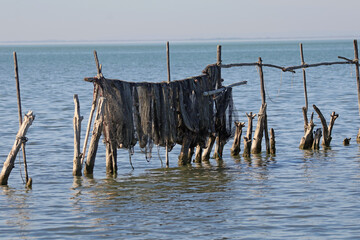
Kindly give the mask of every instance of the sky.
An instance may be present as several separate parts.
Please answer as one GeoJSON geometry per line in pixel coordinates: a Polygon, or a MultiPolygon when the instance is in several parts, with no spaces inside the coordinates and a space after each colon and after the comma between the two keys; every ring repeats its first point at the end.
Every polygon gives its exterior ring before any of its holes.
{"type": "Polygon", "coordinates": [[[300,39],[307,38],[360,38],[360,0],[197,0],[36,0],[0,0],[1,11],[0,18],[0,42],[63,41],[150,41],[154,40],[161,41],[214,39],[247,39],[286,38],[300,39]]]}

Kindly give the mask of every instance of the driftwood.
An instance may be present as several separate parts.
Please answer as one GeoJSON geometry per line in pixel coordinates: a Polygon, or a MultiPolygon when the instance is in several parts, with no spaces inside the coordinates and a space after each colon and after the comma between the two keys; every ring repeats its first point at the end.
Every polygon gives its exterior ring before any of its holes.
{"type": "Polygon", "coordinates": [[[320,147],[320,140],[322,136],[322,133],[321,128],[318,128],[314,133],[314,139],[312,147],[314,150],[318,150],[320,147]]]}
{"type": "Polygon", "coordinates": [[[243,156],[245,157],[249,157],[250,155],[251,150],[252,134],[253,124],[253,120],[256,115],[257,114],[252,114],[252,112],[251,111],[248,115],[246,112],[247,119],[248,117],[248,123],[247,134],[248,135],[244,136],[244,149],[243,156]]]}
{"type": "MultiPolygon", "coordinates": [[[[303,138],[301,139],[299,148],[302,149],[310,149],[312,148],[314,139],[313,134],[313,129],[315,125],[313,121],[313,112],[311,116],[310,122],[307,122],[305,121],[306,124],[304,126],[305,130],[305,134],[303,138]]],[[[302,109],[305,110],[305,107],[302,109]]]]}
{"type": "Polygon", "coordinates": [[[258,118],[257,127],[255,131],[253,141],[251,145],[251,153],[253,154],[257,154],[261,153],[261,144],[263,136],[265,122],[266,114],[266,110],[267,104],[265,103],[264,105],[263,103],[258,114],[258,118]]]}
{"type": "Polygon", "coordinates": [[[232,147],[231,148],[231,154],[234,156],[239,155],[239,154],[241,150],[240,145],[241,141],[242,129],[245,125],[245,122],[241,122],[235,121],[236,130],[232,147]]]}
{"type": "Polygon", "coordinates": [[[275,145],[276,143],[274,130],[272,127],[270,130],[270,154],[274,154],[272,155],[276,154],[276,147],[275,145]]]}
{"type": "Polygon", "coordinates": [[[76,176],[81,176],[81,170],[82,164],[81,166],[81,161],[80,144],[81,126],[81,122],[83,118],[80,114],[80,106],[78,96],[77,94],[74,94],[73,98],[74,98],[75,109],[73,121],[74,131],[74,150],[73,169],[73,175],[76,176]]]}
{"type": "MultiPolygon", "coordinates": [[[[14,167],[15,160],[18,152],[20,148],[21,144],[27,141],[27,139],[25,136],[28,130],[35,118],[35,116],[32,111],[29,111],[24,117],[24,119],[21,126],[18,131],[15,141],[11,150],[5,162],[4,162],[2,170],[0,174],[0,185],[7,185],[9,176],[11,172],[11,171],[14,167]]],[[[30,183],[32,182],[30,177],[29,181],[31,181],[30,183]]]]}
{"type": "Polygon", "coordinates": [[[328,127],[324,117],[320,110],[315,106],[317,105],[313,105],[314,110],[316,111],[319,116],[320,119],[323,127],[323,138],[322,145],[329,147],[332,139],[331,135],[332,129],[336,119],[337,119],[339,115],[334,112],[329,116],[331,117],[328,127]]]}
{"type": "Polygon", "coordinates": [[[211,152],[214,144],[215,143],[215,139],[216,137],[212,135],[210,135],[208,139],[206,147],[203,151],[202,156],[202,161],[209,161],[211,152]]]}
{"type": "Polygon", "coordinates": [[[98,103],[98,109],[96,115],[91,139],[87,156],[87,159],[85,165],[84,174],[92,174],[95,162],[96,155],[98,147],[98,143],[100,138],[103,127],[103,119],[104,105],[106,101],[106,99],[102,97],[100,97],[98,103]]]}

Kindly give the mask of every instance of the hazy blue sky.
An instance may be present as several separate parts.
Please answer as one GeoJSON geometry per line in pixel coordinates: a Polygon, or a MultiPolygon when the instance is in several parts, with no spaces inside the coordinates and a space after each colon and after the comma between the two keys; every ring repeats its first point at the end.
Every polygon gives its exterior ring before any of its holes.
{"type": "Polygon", "coordinates": [[[1,7],[0,22],[1,29],[0,42],[10,41],[45,41],[49,40],[72,41],[88,40],[92,41],[113,40],[174,40],[216,38],[272,38],[337,37],[353,37],[358,38],[360,34],[360,0],[225,0],[103,0],[0,0],[1,7]]]}

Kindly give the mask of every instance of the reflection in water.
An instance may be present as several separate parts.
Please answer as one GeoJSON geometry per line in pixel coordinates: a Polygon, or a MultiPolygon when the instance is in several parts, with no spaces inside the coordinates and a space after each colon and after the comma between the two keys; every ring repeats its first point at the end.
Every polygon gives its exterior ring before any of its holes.
{"type": "Polygon", "coordinates": [[[29,203],[28,194],[31,190],[25,189],[21,191],[11,188],[7,186],[0,186],[1,190],[1,195],[6,197],[7,203],[6,205],[0,204],[0,212],[6,212],[6,218],[0,219],[0,225],[1,233],[5,235],[12,231],[15,227],[17,232],[21,237],[23,239],[28,239],[26,232],[30,230],[30,224],[29,220],[32,213],[29,203]]]}

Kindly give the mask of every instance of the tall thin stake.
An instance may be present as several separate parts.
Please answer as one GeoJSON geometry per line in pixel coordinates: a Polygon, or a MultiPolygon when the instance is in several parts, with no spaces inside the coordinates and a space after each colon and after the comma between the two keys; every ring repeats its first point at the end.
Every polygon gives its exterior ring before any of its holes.
{"type": "MultiPolygon", "coordinates": [[[[170,69],[170,56],[169,41],[167,41],[166,45],[167,61],[167,67],[168,79],[167,83],[169,84],[171,80],[170,69]]],[[[168,146],[168,142],[166,142],[166,166],[168,169],[169,165],[169,157],[168,146]]]]}
{"type": "MultiPolygon", "coordinates": [[[[302,69],[303,75],[303,83],[304,89],[305,103],[306,113],[308,110],[308,98],[307,94],[306,77],[306,73],[305,68],[302,69]]],[[[301,42],[300,44],[300,48],[301,64],[304,65],[305,65],[303,51],[303,46],[301,42]]]]}
{"type": "MultiPolygon", "coordinates": [[[[98,96],[99,88],[97,84],[95,83],[94,82],[94,87],[93,100],[91,110],[89,116],[86,133],[83,147],[81,160],[81,164],[82,166],[85,159],[85,155],[86,153],[89,136],[92,122],[95,110],[96,110],[96,105],[98,102],[98,96]]],[[[98,59],[97,53],[94,49],[94,57],[97,70],[97,78],[100,79],[103,75],[102,76],[101,66],[98,59]]]]}
{"type": "MultiPolygon", "coordinates": [[[[357,83],[358,97],[359,113],[360,115],[360,87],[359,66],[359,62],[358,47],[357,40],[354,40],[354,55],[355,59],[354,59],[356,62],[355,67],[356,65],[356,79],[357,83]]],[[[357,141],[359,142],[360,140],[360,128],[357,137],[357,141]]]]}
{"type": "MultiPolygon", "coordinates": [[[[259,69],[260,83],[261,92],[262,102],[263,106],[266,102],[265,89],[264,83],[264,79],[262,65],[262,60],[260,56],[259,58],[258,65],[259,69]]],[[[267,122],[267,116],[266,111],[265,109],[264,127],[265,136],[266,148],[268,155],[270,152],[270,145],[268,129],[267,122]]]]}
{"type": "MultiPolygon", "coordinates": [[[[22,113],[21,102],[20,87],[18,71],[17,55],[16,52],[13,52],[14,62],[15,75],[17,94],[18,111],[19,121],[19,127],[21,127],[22,123],[22,113]]],[[[25,174],[25,178],[26,184],[27,184],[29,180],[27,166],[26,156],[25,147],[25,143],[22,143],[21,145],[23,156],[24,168],[25,174]]]]}

